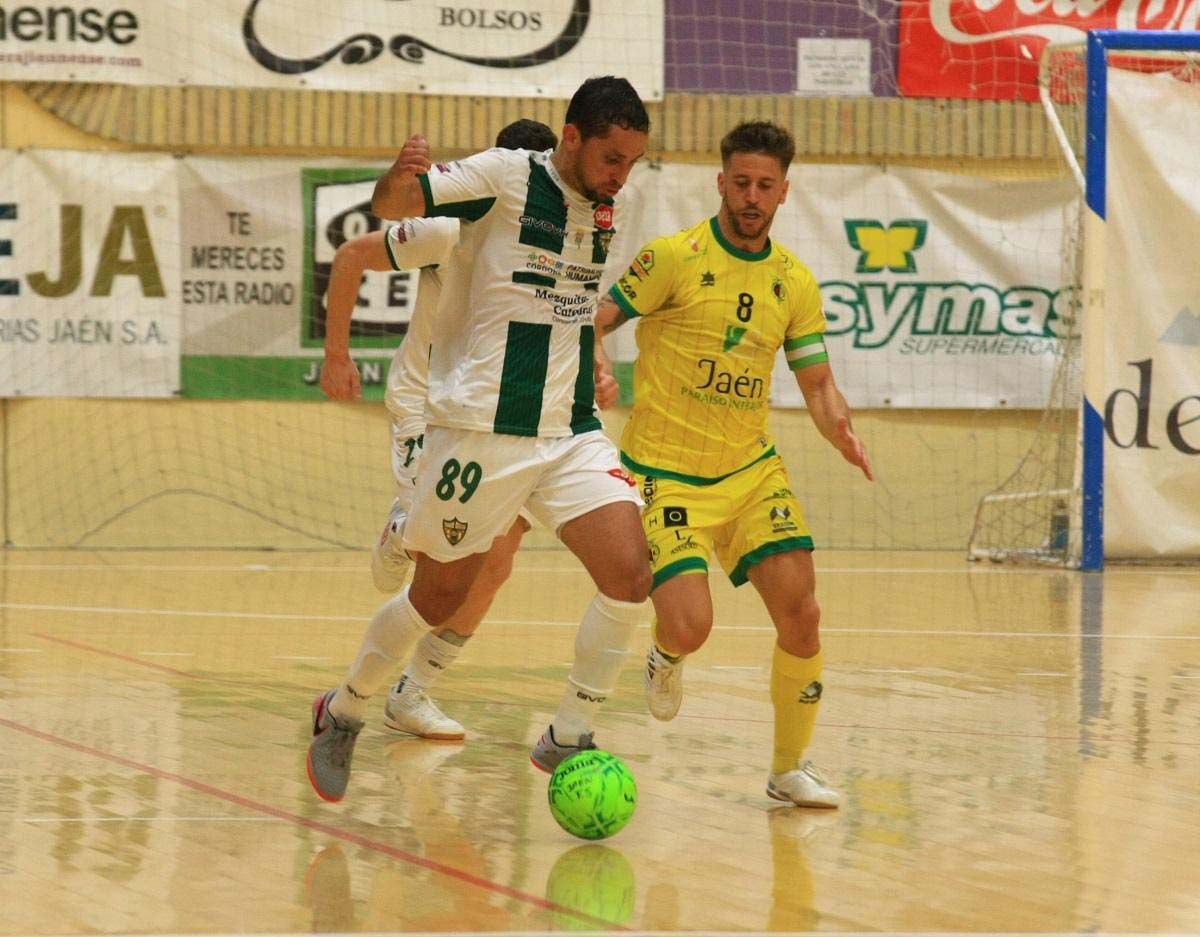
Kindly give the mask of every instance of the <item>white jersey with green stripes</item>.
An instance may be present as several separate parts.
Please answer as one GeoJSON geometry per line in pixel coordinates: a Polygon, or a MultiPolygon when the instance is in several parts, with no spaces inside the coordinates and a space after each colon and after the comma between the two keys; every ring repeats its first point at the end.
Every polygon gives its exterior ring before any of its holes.
{"type": "Polygon", "coordinates": [[[613,204],[591,201],[565,184],[551,162],[551,152],[493,149],[447,165],[439,165],[421,177],[427,215],[467,219],[445,274],[430,364],[427,415],[429,424],[520,436],[564,437],[601,428],[594,409],[593,324],[599,282],[615,227],[613,204]]]}

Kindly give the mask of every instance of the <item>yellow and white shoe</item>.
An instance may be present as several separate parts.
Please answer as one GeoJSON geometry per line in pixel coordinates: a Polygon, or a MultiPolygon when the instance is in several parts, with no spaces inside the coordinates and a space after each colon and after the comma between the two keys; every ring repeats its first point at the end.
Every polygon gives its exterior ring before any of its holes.
{"type": "Polygon", "coordinates": [[[841,800],[839,794],[828,785],[810,760],[801,761],[797,769],[770,775],[767,787],[767,795],[776,800],[793,803],[798,806],[826,808],[837,808],[841,800]]]}

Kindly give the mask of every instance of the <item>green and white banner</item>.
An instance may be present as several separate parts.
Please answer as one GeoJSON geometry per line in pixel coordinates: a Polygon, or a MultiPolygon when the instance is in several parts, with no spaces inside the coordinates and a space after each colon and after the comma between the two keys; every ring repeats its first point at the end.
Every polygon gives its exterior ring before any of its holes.
{"type": "MultiPolygon", "coordinates": [[[[1074,196],[1067,181],[996,181],[919,169],[860,166],[800,165],[791,169],[789,196],[775,217],[771,236],[809,266],[819,282],[828,324],[827,345],[841,389],[855,407],[1042,408],[1047,401],[1050,381],[1060,350],[1068,297],[1063,291],[1060,253],[1063,209],[1074,196]]],[[[646,240],[687,227],[720,208],[715,179],[720,167],[686,165],[636,172],[623,196],[632,216],[619,233],[610,253],[614,277],[646,240]]],[[[803,399],[781,356],[774,378],[772,404],[801,407],[803,399]]],[[[635,350],[632,325],[618,333],[610,350],[616,360],[632,360],[635,350]]]]}
{"type": "MultiPolygon", "coordinates": [[[[193,158],[180,163],[181,235],[181,300],[184,309],[183,386],[185,397],[322,398],[318,383],[325,333],[324,299],[334,252],[347,240],[380,227],[368,210],[374,182],[385,166],[291,160],[193,158]]],[[[365,399],[382,399],[388,361],[406,332],[420,277],[410,272],[369,272],[365,276],[351,325],[351,348],[362,372],[365,399]]]]}
{"type": "Polygon", "coordinates": [[[0,396],[172,396],[179,392],[180,329],[177,178],[175,160],[162,156],[47,151],[15,152],[0,152],[0,309],[0,396]]]}

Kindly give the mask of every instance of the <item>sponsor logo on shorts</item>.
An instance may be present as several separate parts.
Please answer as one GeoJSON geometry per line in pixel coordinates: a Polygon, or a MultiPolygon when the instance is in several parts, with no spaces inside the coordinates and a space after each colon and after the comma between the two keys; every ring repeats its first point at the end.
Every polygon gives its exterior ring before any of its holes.
{"type": "Polygon", "coordinates": [[[789,499],[793,497],[793,492],[788,488],[785,487],[774,490],[768,497],[771,499],[789,499]]]}
{"type": "Polygon", "coordinates": [[[609,475],[624,482],[631,487],[636,487],[636,481],[629,472],[622,468],[618,467],[607,470],[609,475]]]}
{"type": "Polygon", "coordinates": [[[674,556],[682,552],[699,549],[698,545],[695,543],[693,534],[687,534],[686,537],[681,536],[680,532],[676,531],[676,539],[680,542],[670,551],[670,555],[674,556]]]}
{"type": "Polygon", "coordinates": [[[461,542],[467,533],[468,527],[468,523],[455,518],[451,518],[442,520],[442,527],[444,535],[449,544],[453,546],[461,542]]]}
{"type": "Polygon", "coordinates": [[[687,509],[683,507],[663,507],[663,523],[664,527],[683,527],[688,525],[688,516],[687,509]]]}
{"type": "Polygon", "coordinates": [[[777,533],[798,530],[796,523],[791,518],[790,508],[787,506],[779,506],[777,505],[770,508],[769,515],[773,532],[777,533]]]}
{"type": "Polygon", "coordinates": [[[823,687],[821,683],[817,681],[812,681],[800,694],[798,701],[803,704],[814,704],[820,701],[823,687]]]}
{"type": "Polygon", "coordinates": [[[657,562],[661,554],[660,548],[655,544],[649,544],[649,552],[650,562],[653,563],[657,562]]]}
{"type": "Polygon", "coordinates": [[[648,503],[653,500],[656,488],[656,479],[651,476],[646,476],[643,481],[642,488],[642,495],[644,500],[648,503]]]}

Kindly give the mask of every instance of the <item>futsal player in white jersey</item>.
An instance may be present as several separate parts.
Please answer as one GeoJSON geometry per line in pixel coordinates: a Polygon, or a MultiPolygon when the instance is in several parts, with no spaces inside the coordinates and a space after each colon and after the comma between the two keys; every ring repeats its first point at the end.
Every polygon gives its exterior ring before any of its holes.
{"type": "Polygon", "coordinates": [[[494,149],[420,174],[401,158],[377,184],[371,209],[380,217],[441,216],[469,220],[447,267],[430,361],[424,453],[403,544],[416,558],[412,583],[375,613],[362,648],[345,682],[315,699],[307,773],[320,797],[340,801],[348,784],[352,752],[370,698],[412,644],[450,619],[468,596],[495,538],[508,531],[523,507],[549,528],[580,558],[598,588],[577,632],[574,664],[555,718],[530,755],[535,765],[549,772],[568,755],[592,745],[591,720],[615,684],[643,610],[651,580],[646,542],[640,523],[640,496],[594,413],[594,308],[607,251],[618,224],[613,201],[645,147],[650,123],[643,104],[627,80],[607,76],[586,81],[569,103],[560,143],[551,154],[494,149]]]}
{"type": "MultiPolygon", "coordinates": [[[[400,543],[404,522],[410,510],[425,427],[424,413],[429,355],[443,270],[460,235],[458,218],[409,218],[342,243],[334,256],[326,300],[325,357],[321,372],[321,388],[331,400],[353,400],[361,397],[360,374],[349,353],[350,325],[364,270],[419,270],[420,286],[406,336],[395,352],[389,369],[385,401],[390,417],[392,467],[397,494],[372,557],[372,576],[379,590],[394,594],[403,586],[410,562],[400,543]]],[[[501,585],[511,573],[513,556],[530,522],[523,515],[491,545],[486,562],[462,606],[445,624],[421,637],[399,682],[390,691],[384,707],[384,723],[390,728],[429,739],[458,740],[466,735],[462,725],[442,712],[427,693],[474,633],[501,585]]],[[[540,152],[553,149],[558,139],[547,125],[523,118],[504,127],[496,137],[496,147],[540,152]]],[[[602,408],[616,402],[616,383],[609,374],[597,376],[597,401],[602,408]]]]}

